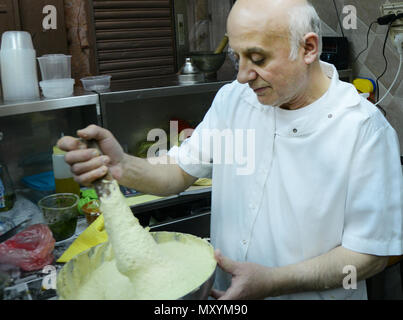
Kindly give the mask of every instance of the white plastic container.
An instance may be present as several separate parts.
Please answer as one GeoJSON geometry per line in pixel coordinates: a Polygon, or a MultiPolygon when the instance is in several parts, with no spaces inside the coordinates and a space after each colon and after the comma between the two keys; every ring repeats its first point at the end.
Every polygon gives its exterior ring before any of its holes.
{"type": "Polygon", "coordinates": [[[109,75],[103,75],[101,76],[94,76],[82,78],[80,79],[82,83],[85,90],[90,91],[96,91],[105,90],[110,88],[110,84],[111,76],[109,75]]]}
{"type": "Polygon", "coordinates": [[[0,51],[1,79],[4,100],[9,101],[26,100],[39,99],[39,91],[36,64],[36,53],[33,47],[31,37],[28,32],[20,31],[8,31],[3,33],[1,47],[0,51]]]}
{"type": "Polygon", "coordinates": [[[55,79],[42,81],[39,83],[42,90],[43,95],[47,98],[58,98],[67,97],[72,95],[74,90],[74,86],[75,80],[70,78],[68,79],[55,79]]]}
{"type": "Polygon", "coordinates": [[[71,78],[71,55],[57,54],[47,54],[37,58],[40,68],[41,72],[42,80],[60,79],[64,79],[71,78]]]}

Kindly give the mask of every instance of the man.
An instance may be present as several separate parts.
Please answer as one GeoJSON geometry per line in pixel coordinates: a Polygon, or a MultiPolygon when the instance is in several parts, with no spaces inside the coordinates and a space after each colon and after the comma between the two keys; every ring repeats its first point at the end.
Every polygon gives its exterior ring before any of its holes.
{"type": "Polygon", "coordinates": [[[192,136],[178,148],[174,148],[163,158],[171,164],[154,164],[125,154],[109,131],[93,126],[77,132],[84,139],[97,139],[105,155],[99,157],[94,150],[85,149],[77,139],[66,137],[59,141],[59,147],[71,151],[65,156],[78,182],[86,184],[104,175],[108,169],[121,184],[148,193],[162,195],[178,193],[190,186],[199,177],[213,177],[211,240],[216,250],[216,258],[221,269],[218,273],[212,296],[223,299],[257,299],[271,297],[294,299],[367,299],[365,279],[383,270],[390,256],[403,254],[402,231],[402,177],[399,146],[395,132],[375,107],[359,96],[352,85],[339,81],[337,72],[333,66],[319,61],[320,52],[319,19],[314,9],[304,0],[238,0],[229,15],[227,29],[230,45],[239,65],[237,81],[223,87],[218,93],[209,111],[192,136]],[[202,148],[199,140],[205,130],[254,130],[254,169],[252,174],[240,174],[238,163],[220,163],[211,148],[202,148]],[[345,286],[347,275],[350,280],[351,289],[345,286]]]}

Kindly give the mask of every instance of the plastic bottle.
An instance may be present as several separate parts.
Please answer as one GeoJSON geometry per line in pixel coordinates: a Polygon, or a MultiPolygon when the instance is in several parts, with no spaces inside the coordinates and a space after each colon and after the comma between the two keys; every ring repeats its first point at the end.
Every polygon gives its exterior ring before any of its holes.
{"type": "Polygon", "coordinates": [[[4,165],[0,164],[0,212],[2,212],[10,210],[14,205],[16,197],[14,191],[14,190],[11,179],[8,173],[7,167],[4,165]]]}
{"type": "Polygon", "coordinates": [[[74,181],[73,176],[70,170],[70,166],[65,162],[64,158],[65,152],[60,149],[56,146],[54,146],[53,149],[52,161],[55,180],[55,185],[56,193],[72,193],[76,194],[80,197],[80,187],[78,183],[74,181]]]}

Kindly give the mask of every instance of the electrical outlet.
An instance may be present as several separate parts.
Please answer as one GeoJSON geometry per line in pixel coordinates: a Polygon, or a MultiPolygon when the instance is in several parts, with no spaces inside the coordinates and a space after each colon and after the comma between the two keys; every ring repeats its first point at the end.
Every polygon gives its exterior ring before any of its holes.
{"type": "MultiPolygon", "coordinates": [[[[399,3],[385,4],[380,7],[381,13],[383,15],[393,14],[397,15],[398,14],[403,13],[403,2],[397,2],[399,3]]],[[[394,40],[395,36],[400,33],[403,33],[403,19],[399,19],[394,22],[393,23],[390,30],[390,35],[392,40],[394,40]]]]}

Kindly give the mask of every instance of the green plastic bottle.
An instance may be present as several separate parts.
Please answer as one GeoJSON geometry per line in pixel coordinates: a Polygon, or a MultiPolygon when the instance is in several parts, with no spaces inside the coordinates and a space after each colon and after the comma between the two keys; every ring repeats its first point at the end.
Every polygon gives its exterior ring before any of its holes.
{"type": "Polygon", "coordinates": [[[0,212],[2,212],[10,210],[14,205],[16,197],[14,191],[13,185],[6,166],[1,164],[0,165],[0,212]]]}

